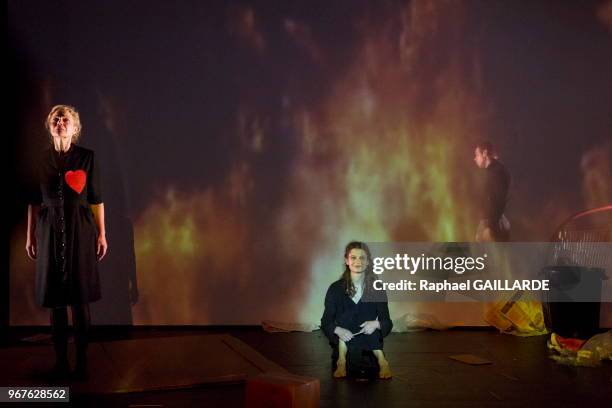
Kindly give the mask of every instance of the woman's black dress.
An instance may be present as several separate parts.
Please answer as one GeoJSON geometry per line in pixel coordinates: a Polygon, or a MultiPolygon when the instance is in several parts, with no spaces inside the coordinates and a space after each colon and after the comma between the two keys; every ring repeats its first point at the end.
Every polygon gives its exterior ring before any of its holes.
{"type": "Polygon", "coordinates": [[[344,280],[340,279],[330,285],[325,298],[325,307],[321,322],[321,328],[327,337],[333,350],[332,359],[337,358],[339,337],[333,332],[338,325],[354,333],[361,331],[360,325],[364,322],[378,319],[380,323],[380,330],[376,330],[370,335],[362,334],[355,336],[347,345],[348,353],[383,349],[383,338],[389,334],[393,326],[389,313],[387,297],[383,291],[375,297],[370,295],[369,299],[375,298],[381,301],[365,301],[367,297],[365,293],[359,302],[355,303],[346,292],[344,280]]]}
{"type": "Polygon", "coordinates": [[[101,298],[96,251],[98,231],[90,205],[102,203],[98,167],[92,150],[72,144],[68,151],[60,154],[51,148],[44,151],[39,162],[38,176],[39,185],[30,199],[30,204],[41,205],[36,226],[37,252],[37,262],[35,286],[37,303],[44,307],[56,307],[93,302],[101,298]]]}

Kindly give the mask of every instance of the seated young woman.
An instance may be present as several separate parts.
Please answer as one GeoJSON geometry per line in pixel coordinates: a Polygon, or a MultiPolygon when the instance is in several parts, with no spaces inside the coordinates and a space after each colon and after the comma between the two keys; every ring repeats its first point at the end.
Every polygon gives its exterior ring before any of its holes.
{"type": "Polygon", "coordinates": [[[340,279],[331,284],[326,294],[324,311],[321,321],[321,328],[327,337],[332,348],[332,359],[335,363],[334,377],[338,378],[347,377],[347,352],[370,350],[376,358],[379,368],[379,378],[384,379],[392,378],[391,370],[383,352],[383,338],[389,334],[393,326],[389,314],[387,297],[384,293],[376,294],[376,301],[370,301],[373,297],[367,296],[369,292],[374,290],[372,286],[373,277],[370,251],[365,243],[355,241],[348,244],[344,252],[344,271],[340,279]]]}

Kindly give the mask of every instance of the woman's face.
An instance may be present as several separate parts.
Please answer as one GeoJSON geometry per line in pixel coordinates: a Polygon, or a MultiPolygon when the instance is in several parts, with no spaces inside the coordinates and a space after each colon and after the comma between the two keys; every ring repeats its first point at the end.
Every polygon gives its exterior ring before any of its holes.
{"type": "Polygon", "coordinates": [[[59,138],[63,141],[70,142],[77,130],[73,117],[69,114],[58,113],[51,118],[49,123],[49,127],[51,134],[53,138],[59,138]]]}
{"type": "Polygon", "coordinates": [[[350,251],[345,260],[346,265],[349,267],[352,276],[358,276],[362,275],[365,271],[368,265],[368,260],[367,253],[362,249],[354,248],[350,250],[350,251]]]}

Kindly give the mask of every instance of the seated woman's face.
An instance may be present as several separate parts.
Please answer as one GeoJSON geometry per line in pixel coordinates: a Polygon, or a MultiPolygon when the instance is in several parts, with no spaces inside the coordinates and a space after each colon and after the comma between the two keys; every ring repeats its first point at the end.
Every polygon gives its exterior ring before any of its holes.
{"type": "Polygon", "coordinates": [[[71,139],[77,130],[73,117],[69,114],[58,113],[51,118],[49,123],[49,127],[52,137],[58,137],[64,139],[71,139]]]}
{"type": "Polygon", "coordinates": [[[345,263],[349,268],[352,274],[359,274],[364,273],[368,265],[368,260],[367,253],[363,249],[353,248],[345,259],[345,263]]]}

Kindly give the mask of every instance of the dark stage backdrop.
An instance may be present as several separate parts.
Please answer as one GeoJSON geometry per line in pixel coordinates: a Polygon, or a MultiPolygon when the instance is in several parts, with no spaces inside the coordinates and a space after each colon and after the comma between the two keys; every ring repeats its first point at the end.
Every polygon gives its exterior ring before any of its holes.
{"type": "MultiPolygon", "coordinates": [[[[514,177],[508,212],[515,241],[546,240],[563,219],[579,210],[611,202],[610,146],[612,123],[612,3],[608,1],[195,1],[106,1],[102,2],[10,0],[8,4],[9,81],[14,109],[9,125],[14,178],[10,255],[10,321],[12,325],[47,324],[47,314],[33,302],[34,265],[24,254],[25,204],[21,189],[35,152],[48,143],[42,122],[51,106],[63,102],[78,107],[84,126],[81,144],[96,150],[101,162],[110,251],[102,263],[103,299],[94,305],[95,322],[102,324],[253,324],[265,319],[290,322],[315,322],[320,318],[325,290],[342,272],[342,247],[349,241],[471,241],[476,227],[478,172],[473,163],[473,142],[491,138],[514,177]]],[[[479,304],[391,304],[393,317],[411,311],[430,312],[446,323],[483,324],[479,304]]]]}

